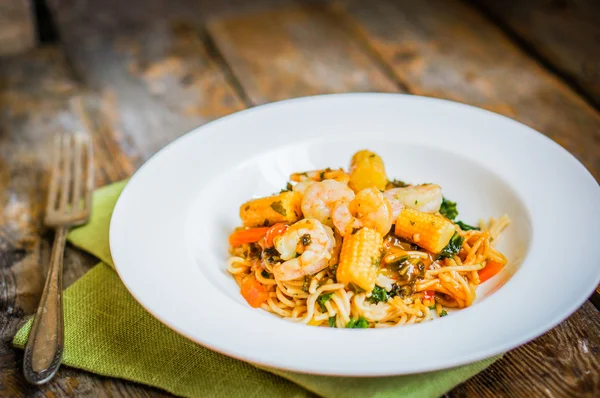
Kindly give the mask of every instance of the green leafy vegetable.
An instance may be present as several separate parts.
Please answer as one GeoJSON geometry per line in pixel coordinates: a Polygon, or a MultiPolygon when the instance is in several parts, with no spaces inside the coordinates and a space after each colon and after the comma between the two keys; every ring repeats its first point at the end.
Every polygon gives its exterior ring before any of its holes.
{"type": "Polygon", "coordinates": [[[449,258],[458,253],[463,245],[464,238],[460,236],[456,231],[448,243],[448,244],[440,253],[440,258],[449,258]]]}
{"type": "Polygon", "coordinates": [[[319,305],[322,311],[325,312],[327,311],[325,304],[331,298],[333,294],[333,292],[329,292],[331,293],[322,294],[318,297],[317,302],[319,305]]]}
{"type": "Polygon", "coordinates": [[[333,328],[337,327],[335,326],[336,322],[336,316],[332,316],[334,317],[329,317],[329,327],[333,328]]]}
{"type": "Polygon", "coordinates": [[[301,242],[303,246],[307,246],[311,244],[311,235],[307,233],[301,236],[301,242]]]}
{"type": "Polygon", "coordinates": [[[442,317],[447,316],[448,314],[446,310],[443,310],[441,311],[439,316],[442,317]]]}
{"type": "Polygon", "coordinates": [[[463,221],[458,221],[454,223],[459,226],[463,231],[472,230],[480,230],[480,228],[478,227],[472,226],[462,222],[463,221]]]}
{"type": "Polygon", "coordinates": [[[376,304],[380,302],[385,302],[389,299],[389,295],[387,291],[383,288],[379,286],[376,285],[373,290],[372,293],[371,297],[367,298],[370,303],[376,304]]]}
{"type": "Polygon", "coordinates": [[[437,305],[433,304],[429,306],[430,311],[431,310],[435,310],[436,306],[437,305]]]}
{"type": "Polygon", "coordinates": [[[439,211],[442,215],[451,220],[454,220],[458,214],[458,212],[456,206],[456,202],[453,202],[449,200],[444,197],[439,211]]]}
{"type": "Polygon", "coordinates": [[[388,181],[388,185],[393,187],[400,188],[408,186],[409,185],[404,182],[403,181],[394,179],[395,180],[388,181]]]}
{"type": "Polygon", "coordinates": [[[358,320],[353,319],[355,318],[350,318],[350,321],[347,323],[346,328],[368,328],[369,326],[368,321],[362,316],[360,316],[358,320]]]}
{"type": "Polygon", "coordinates": [[[272,203],[271,202],[270,206],[274,211],[280,214],[285,217],[287,214],[286,210],[283,205],[281,201],[276,201],[272,203]]]}

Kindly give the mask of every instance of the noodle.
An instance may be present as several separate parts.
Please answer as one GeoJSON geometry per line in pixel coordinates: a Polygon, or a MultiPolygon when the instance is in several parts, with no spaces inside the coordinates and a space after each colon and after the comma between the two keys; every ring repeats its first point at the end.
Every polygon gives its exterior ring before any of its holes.
{"type": "MultiPolygon", "coordinates": [[[[446,248],[454,241],[454,247],[450,253],[438,250],[431,252],[419,247],[427,237],[423,234],[414,234],[417,243],[396,236],[394,228],[384,236],[380,256],[372,263],[379,267],[374,290],[366,291],[350,284],[338,282],[336,269],[344,239],[341,231],[334,231],[335,245],[324,265],[301,277],[278,278],[277,267],[285,262],[299,261],[292,257],[286,257],[287,261],[282,260],[272,241],[267,245],[267,237],[230,247],[230,256],[225,270],[232,275],[248,302],[251,296],[260,293],[263,299],[252,306],[272,313],[289,321],[315,326],[334,327],[370,327],[381,328],[412,324],[428,321],[447,314],[445,309],[470,307],[476,299],[476,288],[486,278],[482,272],[493,261],[496,267],[508,264],[507,258],[494,247],[502,233],[510,223],[508,216],[504,215],[497,219],[480,220],[478,229],[458,222],[450,225],[450,234],[455,233],[446,248]],[[243,293],[245,289],[255,289],[248,297],[243,293]]],[[[243,233],[253,228],[238,228],[233,233],[243,233]]],[[[441,209],[434,215],[440,219],[446,216],[441,209]]],[[[300,248],[296,256],[300,256],[305,248],[300,248]]],[[[302,173],[298,173],[296,178],[304,178],[302,173]]],[[[312,178],[321,174],[313,172],[312,178]]],[[[273,225],[266,220],[264,225],[273,225]]],[[[443,222],[450,224],[447,217],[443,222]]]]}

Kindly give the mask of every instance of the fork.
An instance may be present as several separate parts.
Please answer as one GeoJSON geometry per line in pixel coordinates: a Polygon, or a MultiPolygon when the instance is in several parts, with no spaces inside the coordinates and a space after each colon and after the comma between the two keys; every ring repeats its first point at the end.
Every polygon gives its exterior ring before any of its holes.
{"type": "Polygon", "coordinates": [[[55,137],[54,157],[48,191],[44,222],[46,226],[55,228],[55,235],[46,282],[25,349],[23,366],[25,378],[31,383],[39,385],[47,382],[54,376],[61,364],[64,344],[64,328],[62,290],[63,256],[68,228],[86,223],[91,213],[93,182],[93,160],[92,145],[88,135],[79,134],[73,135],[62,134],[55,137]]]}

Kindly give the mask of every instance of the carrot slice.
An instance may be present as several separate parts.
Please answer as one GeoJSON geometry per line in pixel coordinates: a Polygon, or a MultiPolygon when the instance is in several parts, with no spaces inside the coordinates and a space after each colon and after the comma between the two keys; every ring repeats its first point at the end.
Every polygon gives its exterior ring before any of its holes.
{"type": "Polygon", "coordinates": [[[285,233],[288,227],[288,225],[283,223],[278,223],[274,225],[266,232],[265,237],[265,241],[266,247],[272,247],[274,243],[274,238],[285,233]]]}
{"type": "Polygon", "coordinates": [[[487,261],[486,266],[482,269],[478,271],[478,274],[480,279],[480,283],[482,283],[486,281],[494,276],[500,272],[504,266],[503,264],[495,261],[487,261]]]}
{"type": "Polygon", "coordinates": [[[229,242],[231,246],[239,246],[246,243],[253,243],[257,242],[266,235],[266,232],[271,228],[267,227],[261,227],[257,228],[252,228],[243,230],[239,230],[232,233],[229,237],[229,242]]]}
{"type": "Polygon", "coordinates": [[[251,307],[256,308],[262,304],[268,299],[269,295],[264,286],[258,281],[254,277],[250,277],[242,284],[241,289],[241,293],[251,307]]]}

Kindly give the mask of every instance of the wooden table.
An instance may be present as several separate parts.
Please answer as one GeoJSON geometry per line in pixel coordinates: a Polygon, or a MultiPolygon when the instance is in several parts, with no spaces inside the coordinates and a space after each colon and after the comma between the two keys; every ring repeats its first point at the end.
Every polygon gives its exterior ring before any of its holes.
{"type": "MultiPolygon", "coordinates": [[[[42,387],[29,386],[21,375],[22,352],[11,347],[10,339],[36,307],[41,292],[50,239],[41,222],[51,137],[55,132],[85,130],[92,134],[96,150],[97,186],[101,186],[129,176],[152,154],[193,127],[241,109],[277,100],[320,93],[367,91],[409,93],[457,100],[512,117],[546,134],[580,159],[596,178],[600,179],[600,5],[594,0],[506,0],[365,1],[351,0],[303,3],[291,0],[217,1],[205,0],[168,2],[155,0],[128,2],[113,0],[47,0],[61,41],[44,44],[24,54],[0,57],[0,396],[168,396],[156,389],[63,367],[52,382],[42,387]]],[[[600,396],[600,315],[592,303],[586,302],[576,313],[548,333],[507,354],[487,370],[451,391],[450,396],[600,396]]],[[[65,260],[65,281],[68,286],[96,263],[96,259],[69,246],[65,260]]],[[[551,287],[560,296],[560,286],[551,287]]]]}

